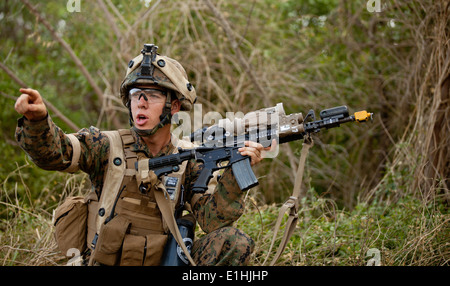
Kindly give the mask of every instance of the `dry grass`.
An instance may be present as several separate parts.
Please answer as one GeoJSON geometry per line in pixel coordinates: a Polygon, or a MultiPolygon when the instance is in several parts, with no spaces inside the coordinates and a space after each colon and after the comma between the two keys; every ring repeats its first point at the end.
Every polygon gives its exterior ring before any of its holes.
{"type": "Polygon", "coordinates": [[[35,166],[28,164],[20,166],[5,179],[0,185],[1,190],[0,195],[0,202],[2,219],[0,222],[0,264],[4,266],[13,265],[22,266],[41,266],[64,265],[67,261],[57,248],[56,242],[54,238],[54,227],[52,222],[53,216],[52,210],[68,196],[83,195],[87,193],[86,182],[87,176],[84,174],[70,175],[68,174],[64,175],[56,174],[56,176],[50,177],[47,184],[42,184],[41,195],[30,204],[30,196],[23,196],[18,193],[18,189],[28,189],[26,181],[27,173],[25,172],[31,168],[38,168],[35,166]],[[56,195],[55,189],[62,189],[61,195],[56,195]]]}

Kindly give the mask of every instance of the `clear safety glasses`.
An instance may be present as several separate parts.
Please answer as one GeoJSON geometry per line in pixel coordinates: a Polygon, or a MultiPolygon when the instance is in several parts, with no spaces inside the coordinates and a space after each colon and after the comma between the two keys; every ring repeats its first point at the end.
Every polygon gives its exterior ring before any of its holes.
{"type": "Polygon", "coordinates": [[[134,88],[129,91],[129,96],[131,101],[138,102],[142,98],[149,103],[164,103],[166,99],[166,92],[161,90],[155,89],[144,89],[134,88]]]}

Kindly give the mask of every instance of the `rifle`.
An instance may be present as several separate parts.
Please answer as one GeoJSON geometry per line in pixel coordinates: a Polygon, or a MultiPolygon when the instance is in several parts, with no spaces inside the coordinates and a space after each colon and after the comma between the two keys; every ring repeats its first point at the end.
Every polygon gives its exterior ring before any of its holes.
{"type": "MultiPolygon", "coordinates": [[[[182,162],[193,159],[202,164],[202,170],[192,188],[193,192],[204,193],[208,188],[208,184],[215,171],[226,168],[231,167],[235,178],[241,190],[245,191],[257,185],[258,181],[251,168],[250,157],[241,155],[238,149],[243,146],[245,141],[252,141],[260,143],[265,147],[270,146],[274,138],[280,144],[302,139],[325,128],[326,129],[337,127],[344,123],[351,122],[365,122],[372,118],[372,114],[364,110],[350,115],[347,106],[342,106],[325,109],[320,112],[320,120],[315,120],[315,112],[311,109],[303,119],[302,113],[285,114],[283,106],[280,102],[274,107],[258,110],[242,120],[238,118],[232,122],[226,119],[213,126],[195,131],[190,136],[191,141],[201,141],[201,146],[191,149],[178,148],[178,153],[151,159],[147,159],[149,168],[159,178],[163,175],[167,175],[173,172],[177,172],[182,162]]],[[[138,162],[135,167],[138,169],[138,162]]]]}

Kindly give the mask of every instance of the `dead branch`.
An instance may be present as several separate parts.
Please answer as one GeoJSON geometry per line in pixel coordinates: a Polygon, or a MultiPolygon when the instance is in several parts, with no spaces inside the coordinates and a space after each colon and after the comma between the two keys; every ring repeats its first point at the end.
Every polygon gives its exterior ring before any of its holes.
{"type": "Polygon", "coordinates": [[[42,23],[47,29],[55,40],[61,44],[63,48],[67,51],[72,59],[76,65],[80,70],[96,93],[98,97],[100,102],[103,102],[104,97],[103,93],[80,59],[77,56],[68,43],[58,35],[54,29],[47,20],[43,18],[37,9],[32,6],[27,0],[21,0],[29,10],[31,12],[36,16],[38,21],[42,23]]]}
{"type": "Polygon", "coordinates": [[[259,83],[250,65],[245,58],[240,49],[239,45],[236,41],[234,33],[228,22],[222,14],[214,5],[210,0],[204,0],[204,2],[213,13],[215,17],[219,20],[221,26],[224,30],[227,36],[233,50],[235,51],[238,58],[238,62],[244,70],[247,73],[258,92],[260,93],[263,100],[265,106],[270,106],[270,103],[268,95],[259,83]]]}
{"type": "MultiPolygon", "coordinates": [[[[80,128],[72,121],[68,118],[58,109],[50,102],[44,98],[43,98],[45,105],[59,118],[65,123],[75,132],[79,130],[80,128]]],[[[19,86],[23,88],[27,88],[28,86],[19,78],[6,66],[1,62],[0,63],[0,68],[4,70],[19,86]]],[[[2,93],[3,96],[16,100],[18,98],[16,97],[10,96],[6,96],[2,93]]]]}

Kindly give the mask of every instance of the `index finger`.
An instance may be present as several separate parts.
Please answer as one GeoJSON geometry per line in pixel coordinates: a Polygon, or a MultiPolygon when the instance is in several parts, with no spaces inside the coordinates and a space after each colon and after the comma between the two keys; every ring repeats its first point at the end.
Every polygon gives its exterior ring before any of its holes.
{"type": "Polygon", "coordinates": [[[18,90],[22,93],[29,95],[30,99],[33,100],[39,98],[40,95],[38,91],[30,88],[21,88],[18,90]]]}

